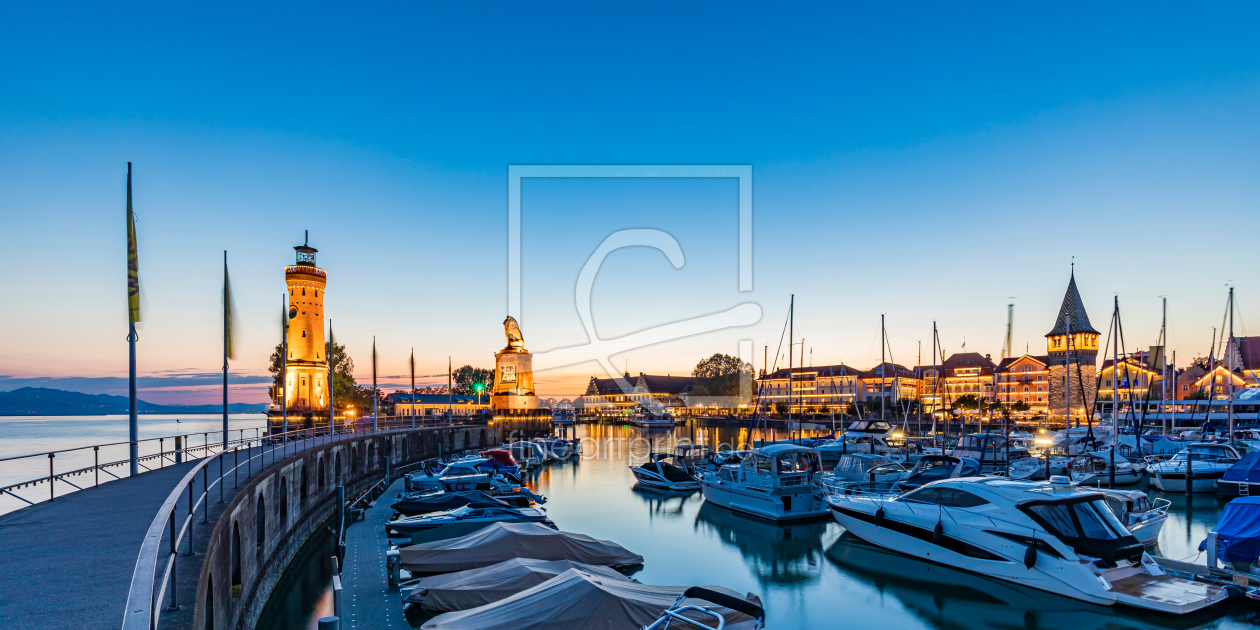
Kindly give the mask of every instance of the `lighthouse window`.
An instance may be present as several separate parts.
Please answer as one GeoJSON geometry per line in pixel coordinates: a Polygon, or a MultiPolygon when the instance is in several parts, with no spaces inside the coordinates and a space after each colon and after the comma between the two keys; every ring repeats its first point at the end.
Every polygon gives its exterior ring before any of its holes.
{"type": "Polygon", "coordinates": [[[303,288],[302,291],[302,295],[304,296],[306,295],[305,291],[305,288],[303,288]]]}
{"type": "Polygon", "coordinates": [[[302,337],[306,337],[306,329],[303,329],[302,333],[302,337]]]}

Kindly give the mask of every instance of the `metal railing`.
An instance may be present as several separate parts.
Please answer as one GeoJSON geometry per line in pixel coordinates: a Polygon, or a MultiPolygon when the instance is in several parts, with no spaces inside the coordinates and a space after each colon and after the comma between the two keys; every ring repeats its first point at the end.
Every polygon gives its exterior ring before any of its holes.
{"type": "MultiPolygon", "coordinates": [[[[209,508],[207,501],[214,486],[218,486],[220,503],[224,502],[224,481],[230,475],[238,475],[240,467],[245,466],[252,477],[254,459],[259,459],[259,471],[267,469],[267,454],[271,455],[271,465],[286,458],[291,444],[294,454],[330,443],[354,439],[369,435],[392,434],[425,427],[413,426],[408,422],[379,422],[375,431],[371,425],[339,427],[335,434],[324,428],[303,429],[229,442],[214,458],[206,456],[183,477],[170,493],[150,525],[139,552],[129,591],[122,626],[123,630],[156,630],[162,611],[179,610],[175,575],[177,552],[184,538],[188,537],[188,553],[191,554],[191,535],[197,510],[201,510],[204,524],[209,525],[209,508]],[[179,524],[176,513],[179,501],[186,495],[188,511],[179,524]],[[219,461],[218,479],[208,479],[208,466],[214,459],[219,461]],[[164,563],[160,557],[160,547],[164,532],[168,532],[168,549],[164,563]],[[202,476],[202,492],[194,499],[193,484],[199,472],[202,476]],[[233,458],[232,467],[225,470],[225,460],[230,453],[233,458]],[[240,461],[240,446],[246,446],[245,462],[240,461]],[[168,587],[170,591],[169,605],[163,607],[168,587]],[[255,443],[260,449],[257,455],[252,454],[255,443]]],[[[478,425],[440,425],[435,428],[470,428],[478,425]]]]}

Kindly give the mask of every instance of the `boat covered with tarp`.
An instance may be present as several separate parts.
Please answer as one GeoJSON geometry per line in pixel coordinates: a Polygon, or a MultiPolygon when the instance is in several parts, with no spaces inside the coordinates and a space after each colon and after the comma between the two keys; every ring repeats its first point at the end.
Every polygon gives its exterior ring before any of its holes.
{"type": "Polygon", "coordinates": [[[1217,482],[1217,489],[1220,494],[1227,496],[1247,496],[1260,495],[1260,452],[1253,451],[1243,455],[1241,459],[1230,467],[1217,482]]]}
{"type": "MultiPolygon", "coordinates": [[[[1260,497],[1239,497],[1226,504],[1221,517],[1211,532],[1216,533],[1217,545],[1216,556],[1219,561],[1232,564],[1236,569],[1248,571],[1250,566],[1260,558],[1260,497]]],[[[1200,546],[1200,550],[1206,549],[1206,539],[1200,546]]]]}
{"type": "MultiPolygon", "coordinates": [[[[442,614],[425,623],[422,630],[540,630],[637,629],[655,623],[665,610],[673,608],[689,587],[646,585],[624,579],[613,579],[576,569],[571,569],[557,577],[494,603],[467,610],[442,614]]],[[[758,620],[750,615],[700,599],[684,598],[681,604],[708,608],[725,619],[725,629],[755,628],[758,620]]],[[[741,595],[716,585],[705,588],[760,607],[761,601],[753,594],[741,595]]],[[[713,628],[715,619],[692,609],[681,614],[713,628]]]]}
{"type": "Polygon", "coordinates": [[[478,490],[469,491],[443,492],[424,494],[404,495],[390,507],[395,511],[404,515],[411,516],[449,510],[468,505],[475,508],[496,507],[530,507],[530,501],[525,496],[507,496],[495,497],[478,490]]]}
{"type": "Polygon", "coordinates": [[[610,568],[564,560],[549,561],[526,558],[515,558],[489,566],[422,578],[417,588],[404,600],[413,604],[420,604],[423,610],[436,613],[466,610],[495,602],[547,581],[571,569],[579,569],[587,573],[609,579],[629,579],[610,568]]]}
{"type": "Polygon", "coordinates": [[[414,573],[445,573],[487,566],[515,558],[530,558],[542,560],[566,560],[602,566],[629,566],[642,563],[644,558],[613,542],[601,540],[582,534],[555,530],[538,523],[519,523],[498,522],[461,537],[407,546],[400,549],[401,566],[414,573]]]}

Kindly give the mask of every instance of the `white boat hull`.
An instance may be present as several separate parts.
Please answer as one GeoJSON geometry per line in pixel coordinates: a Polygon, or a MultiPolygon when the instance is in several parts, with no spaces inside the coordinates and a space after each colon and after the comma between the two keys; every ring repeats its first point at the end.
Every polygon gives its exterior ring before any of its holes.
{"type": "Polygon", "coordinates": [[[753,487],[742,485],[731,485],[706,479],[699,482],[706,501],[725,508],[745,513],[772,521],[782,521],[826,517],[828,512],[825,503],[814,496],[812,486],[803,486],[801,490],[774,489],[753,487]]]}
{"type": "MultiPolygon", "coordinates": [[[[829,506],[835,519],[852,534],[880,547],[929,561],[1099,605],[1125,604],[1158,611],[1184,614],[1213,604],[1227,597],[1220,588],[1163,575],[1151,576],[1136,572],[1117,584],[1107,583],[1078,561],[1068,561],[1040,553],[1033,568],[1027,568],[1021,560],[1027,547],[989,534],[979,534],[985,537],[985,548],[994,559],[986,559],[953,551],[944,544],[937,544],[891,529],[888,515],[884,526],[875,526],[872,515],[844,504],[842,498],[829,506]],[[1156,596],[1144,597],[1140,595],[1153,591],[1156,596]]],[[[955,526],[948,517],[939,521],[943,529],[943,541],[949,541],[955,526]]],[[[908,522],[922,529],[933,527],[935,523],[908,522]]]]}
{"type": "MultiPolygon", "coordinates": [[[[1186,489],[1186,476],[1184,471],[1165,473],[1159,470],[1154,473],[1152,481],[1157,488],[1165,492],[1175,492],[1184,493],[1186,489]]],[[[1193,474],[1191,493],[1216,492],[1217,488],[1216,481],[1223,475],[1223,471],[1218,473],[1207,473],[1201,474],[1195,470],[1193,474]]]]}

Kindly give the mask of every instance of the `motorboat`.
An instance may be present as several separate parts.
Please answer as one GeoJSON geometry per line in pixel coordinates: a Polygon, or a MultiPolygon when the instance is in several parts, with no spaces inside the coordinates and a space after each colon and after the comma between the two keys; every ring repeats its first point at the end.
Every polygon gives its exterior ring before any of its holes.
{"type": "Polygon", "coordinates": [[[1182,614],[1199,610],[1225,600],[1229,594],[1220,587],[1170,576],[1143,550],[1143,546],[1110,509],[1103,494],[1078,487],[1062,476],[1048,482],[1020,482],[998,477],[970,477],[937,481],[896,497],[832,494],[826,498],[835,519],[852,534],[879,547],[971,572],[1100,605],[1122,604],[1167,613],[1182,614]]]}
{"type": "Polygon", "coordinates": [[[667,412],[660,413],[648,411],[634,414],[630,417],[630,422],[637,426],[650,429],[657,428],[667,428],[672,429],[675,425],[675,421],[673,416],[667,412]]]}
{"type": "Polygon", "coordinates": [[[820,485],[821,470],[817,450],[795,445],[778,443],[751,450],[738,464],[730,464],[702,474],[700,484],[706,500],[717,505],[775,521],[820,517],[827,514],[825,503],[821,499],[820,485]]]}
{"type": "MultiPolygon", "coordinates": [[[[1112,455],[1109,451],[1086,453],[1074,456],[1067,463],[1067,475],[1075,482],[1081,485],[1092,486],[1110,485],[1111,479],[1111,459],[1112,455]]],[[[1142,477],[1142,469],[1116,452],[1114,468],[1114,481],[1116,485],[1131,485],[1139,482],[1142,477]]]]}
{"type": "Polygon", "coordinates": [[[395,512],[407,516],[414,516],[453,509],[467,505],[475,508],[494,507],[530,507],[530,500],[523,495],[495,497],[481,491],[474,490],[461,492],[442,492],[423,494],[403,494],[391,507],[395,512]]]}
{"type": "Polygon", "coordinates": [[[1074,454],[1092,450],[1098,450],[1104,447],[1112,432],[1112,426],[1107,424],[1070,427],[1054,434],[1053,438],[1053,445],[1055,450],[1062,453],[1074,454]]]}
{"type": "Polygon", "coordinates": [[[1068,472],[1068,465],[1070,458],[1051,455],[1048,468],[1046,464],[1046,456],[1031,458],[1012,463],[1008,469],[1006,476],[1011,479],[1025,481],[1049,481],[1051,476],[1066,476],[1068,472]]]}
{"type": "Polygon", "coordinates": [[[672,606],[662,612],[661,617],[643,630],[668,630],[672,622],[677,621],[680,627],[696,627],[708,630],[722,630],[728,622],[738,620],[730,618],[722,612],[721,608],[729,609],[734,613],[740,613],[752,619],[741,623],[733,624],[753,630],[758,630],[763,627],[765,615],[759,598],[750,593],[742,597],[706,587],[690,587],[678,597],[672,606]],[[714,607],[706,604],[717,604],[718,610],[714,607]]]}
{"type": "Polygon", "coordinates": [[[672,456],[666,453],[656,453],[650,455],[648,461],[640,465],[630,467],[631,472],[640,484],[675,491],[698,490],[700,486],[698,481],[694,477],[681,467],[662,461],[672,456]]]}
{"type": "Polygon", "coordinates": [[[565,459],[573,455],[577,454],[577,446],[576,441],[566,440],[552,437],[554,438],[535,438],[534,443],[540,445],[548,456],[554,461],[565,459]]]}
{"type": "Polygon", "coordinates": [[[555,526],[543,511],[537,508],[491,507],[477,508],[466,505],[455,509],[425,514],[391,521],[385,524],[386,535],[393,537],[410,536],[414,543],[428,542],[458,537],[466,535],[498,522],[523,523],[539,523],[554,528],[555,526]]]}
{"type": "Polygon", "coordinates": [[[494,470],[500,472],[517,473],[521,467],[520,463],[513,458],[511,452],[505,449],[487,449],[489,450],[480,451],[479,455],[487,461],[479,467],[483,470],[494,470]]]}
{"type": "Polygon", "coordinates": [[[702,473],[719,470],[722,466],[731,465],[738,466],[742,459],[748,455],[749,451],[743,450],[722,450],[711,452],[704,458],[691,467],[698,479],[702,473]]]}
{"type": "Polygon", "coordinates": [[[980,475],[980,466],[977,460],[944,455],[924,455],[903,478],[894,484],[895,491],[902,492],[920,487],[934,481],[980,475]]]}
{"type": "Polygon", "coordinates": [[[1168,515],[1168,509],[1171,504],[1169,500],[1160,498],[1153,501],[1142,491],[1101,488],[1090,489],[1102,493],[1106,498],[1108,505],[1129,531],[1146,547],[1155,545],[1168,515]]]}
{"type": "Polygon", "coordinates": [[[519,557],[530,557],[540,560],[566,560],[616,568],[624,568],[643,563],[644,558],[611,541],[597,539],[583,534],[556,530],[539,523],[496,522],[484,528],[456,539],[418,544],[400,548],[401,567],[414,574],[446,573],[487,566],[519,557]]]}
{"type": "Polygon", "coordinates": [[[511,443],[504,448],[509,451],[513,458],[527,469],[531,469],[539,467],[549,459],[541,446],[534,442],[522,442],[511,443]]]}
{"type": "Polygon", "coordinates": [[[419,605],[427,613],[437,613],[471,609],[498,601],[542,583],[573,568],[614,580],[625,580],[629,579],[616,571],[606,567],[565,560],[546,561],[527,558],[515,558],[489,566],[422,578],[418,586],[405,597],[404,603],[419,605]]]}
{"type": "Polygon", "coordinates": [[[823,470],[831,470],[844,454],[863,452],[874,454],[889,454],[901,449],[890,442],[895,430],[889,422],[875,420],[859,420],[852,423],[842,435],[831,441],[817,446],[823,470]]]}
{"type": "Polygon", "coordinates": [[[446,491],[456,491],[475,490],[489,483],[494,471],[485,471],[480,468],[487,460],[478,457],[462,459],[451,462],[436,475],[446,491]]]}
{"type": "Polygon", "coordinates": [[[675,446],[673,457],[677,463],[681,466],[691,470],[696,466],[710,457],[712,452],[710,448],[705,445],[689,444],[680,444],[675,446]]]}
{"type": "Polygon", "coordinates": [[[1192,492],[1213,492],[1217,490],[1217,483],[1232,466],[1240,460],[1241,456],[1233,447],[1225,444],[1207,443],[1193,443],[1168,460],[1148,465],[1148,470],[1156,487],[1166,492],[1186,492],[1188,471],[1192,478],[1190,482],[1192,492]]]}
{"type": "Polygon", "coordinates": [[[1022,442],[1011,440],[1009,445],[1006,437],[1001,434],[989,433],[975,433],[960,436],[951,454],[956,457],[975,459],[980,463],[982,470],[994,471],[1006,469],[1007,464],[1029,459],[1029,452],[1022,442]]]}
{"type": "Polygon", "coordinates": [[[866,492],[878,491],[889,492],[894,483],[906,477],[909,471],[900,464],[882,455],[874,455],[867,453],[851,453],[843,456],[832,470],[822,474],[821,483],[826,492],[841,492],[858,490],[866,492]]]}
{"type": "MultiPolygon", "coordinates": [[[[1260,495],[1260,452],[1253,451],[1243,455],[1241,459],[1229,468],[1217,482],[1217,491],[1224,496],[1251,496],[1260,495]]],[[[1195,472],[1197,476],[1197,459],[1195,472]]]]}
{"type": "Polygon", "coordinates": [[[1220,519],[1212,529],[1208,538],[1200,544],[1200,550],[1209,550],[1208,567],[1213,569],[1217,568],[1217,561],[1222,562],[1234,570],[1245,573],[1254,573],[1260,570],[1260,497],[1238,497],[1226,504],[1220,519]]]}
{"type": "Polygon", "coordinates": [[[551,419],[552,424],[556,426],[565,426],[570,427],[575,424],[575,418],[572,411],[562,410],[553,412],[553,415],[551,419]]]}
{"type": "Polygon", "coordinates": [[[443,489],[439,476],[433,471],[428,469],[421,469],[407,474],[404,479],[404,489],[408,492],[418,492],[420,493],[442,491],[443,489]]]}

